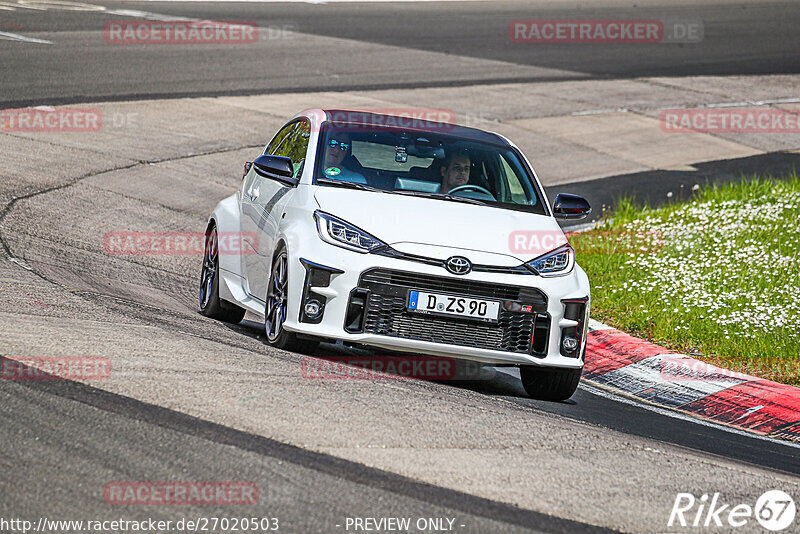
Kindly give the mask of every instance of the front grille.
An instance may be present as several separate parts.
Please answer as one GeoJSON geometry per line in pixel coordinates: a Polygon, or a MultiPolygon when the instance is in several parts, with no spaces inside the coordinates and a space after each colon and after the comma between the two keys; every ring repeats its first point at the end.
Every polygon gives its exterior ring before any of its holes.
{"type": "MultiPolygon", "coordinates": [[[[546,296],[538,289],[494,284],[381,269],[374,269],[363,273],[359,286],[368,291],[363,332],[400,338],[527,354],[531,353],[531,342],[534,330],[534,323],[538,317],[536,331],[537,337],[549,335],[549,320],[546,315],[546,296]],[[409,289],[454,294],[471,297],[503,300],[497,323],[484,323],[466,319],[416,314],[406,310],[407,293],[409,289]],[[526,313],[508,311],[511,303],[530,305],[533,311],[526,313]],[[546,320],[546,329],[541,328],[546,320]]],[[[545,343],[536,343],[534,352],[539,353],[538,347],[546,347],[545,343]]]]}
{"type": "Polygon", "coordinates": [[[360,286],[364,288],[364,284],[382,284],[416,290],[450,293],[466,296],[501,300],[520,301],[536,305],[546,304],[547,300],[546,296],[538,289],[453,278],[428,275],[383,269],[371,269],[362,274],[360,286]]]}

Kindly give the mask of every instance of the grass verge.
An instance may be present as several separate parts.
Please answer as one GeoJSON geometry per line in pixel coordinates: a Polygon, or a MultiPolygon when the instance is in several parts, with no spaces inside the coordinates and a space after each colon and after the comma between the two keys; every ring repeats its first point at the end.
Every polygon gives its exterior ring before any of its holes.
{"type": "Polygon", "coordinates": [[[800,179],[795,175],[783,181],[763,176],[695,191],[691,200],[654,208],[637,206],[629,199],[623,200],[607,220],[594,230],[570,236],[579,264],[586,270],[592,285],[592,316],[602,322],[715,365],[800,387],[800,192],[800,179]]]}

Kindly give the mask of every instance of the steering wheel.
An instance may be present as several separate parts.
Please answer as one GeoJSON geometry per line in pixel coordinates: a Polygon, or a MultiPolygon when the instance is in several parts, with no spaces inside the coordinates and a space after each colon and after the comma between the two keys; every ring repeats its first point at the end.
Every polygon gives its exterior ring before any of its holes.
{"type": "Polygon", "coordinates": [[[468,190],[473,190],[479,192],[484,193],[488,195],[493,199],[495,198],[491,192],[484,188],[480,186],[472,184],[466,184],[464,185],[458,186],[454,188],[447,193],[451,195],[458,192],[468,190]]]}

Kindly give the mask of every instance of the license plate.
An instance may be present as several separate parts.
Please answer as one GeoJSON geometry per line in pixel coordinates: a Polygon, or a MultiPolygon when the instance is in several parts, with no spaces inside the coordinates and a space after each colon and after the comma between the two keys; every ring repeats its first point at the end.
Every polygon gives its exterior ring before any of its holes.
{"type": "Polygon", "coordinates": [[[487,321],[497,321],[499,313],[500,302],[416,291],[410,291],[408,299],[408,310],[411,311],[431,314],[455,316],[477,319],[487,321]]]}

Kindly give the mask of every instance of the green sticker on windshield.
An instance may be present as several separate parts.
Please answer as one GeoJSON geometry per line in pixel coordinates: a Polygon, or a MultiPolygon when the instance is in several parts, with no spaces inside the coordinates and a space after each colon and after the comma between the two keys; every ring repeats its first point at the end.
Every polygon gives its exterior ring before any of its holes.
{"type": "Polygon", "coordinates": [[[324,173],[329,176],[336,176],[340,174],[342,170],[336,167],[331,167],[326,169],[325,169],[324,173]]]}

